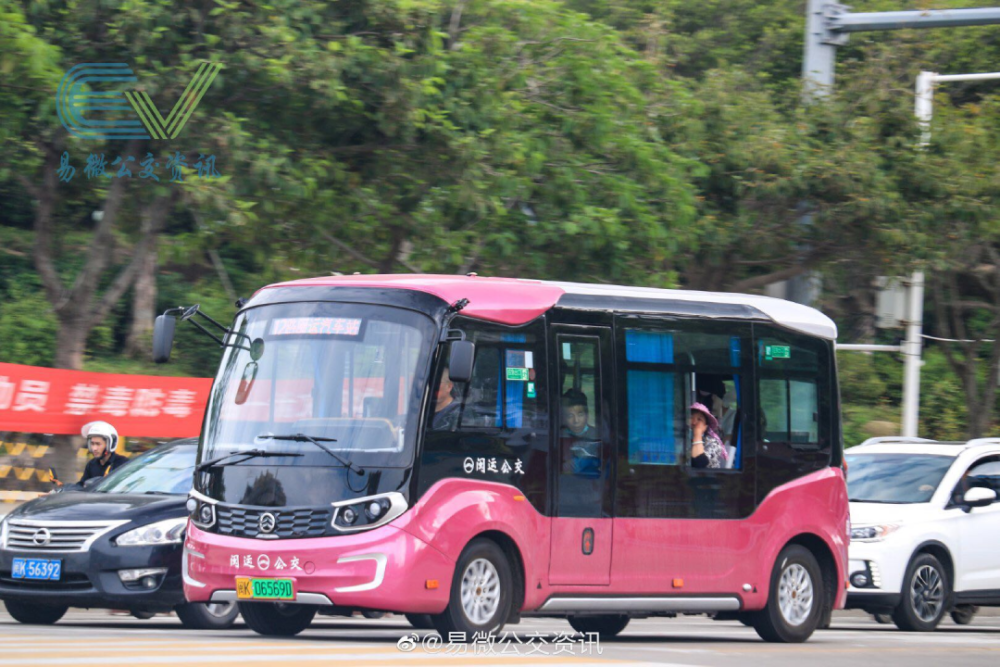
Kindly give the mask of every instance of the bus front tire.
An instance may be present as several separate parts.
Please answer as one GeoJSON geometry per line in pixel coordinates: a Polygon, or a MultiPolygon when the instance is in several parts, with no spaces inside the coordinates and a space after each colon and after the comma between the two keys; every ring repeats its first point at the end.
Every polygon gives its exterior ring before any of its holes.
{"type": "Polygon", "coordinates": [[[52,625],[62,618],[68,610],[68,606],[52,605],[47,605],[9,600],[5,600],[4,604],[9,614],[20,623],[34,625],[52,625]]]}
{"type": "Polygon", "coordinates": [[[770,589],[767,606],[753,615],[753,626],[760,637],[769,642],[792,643],[805,642],[813,633],[822,618],[824,594],[820,567],[814,555],[805,547],[793,544],[785,547],[779,555],[771,576],[770,589]]]}
{"type": "Polygon", "coordinates": [[[457,639],[471,642],[477,633],[493,635],[500,631],[510,615],[514,597],[514,576],[509,562],[503,551],[494,541],[484,538],[477,538],[468,544],[458,559],[450,591],[449,603],[444,612],[431,617],[434,627],[445,640],[457,639]]]}
{"type": "Polygon", "coordinates": [[[316,613],[316,608],[308,605],[257,602],[251,603],[238,602],[239,611],[247,625],[254,631],[264,636],[293,636],[298,634],[309,627],[316,613]]]}
{"type": "Polygon", "coordinates": [[[585,635],[592,633],[598,634],[601,640],[612,639],[624,630],[631,618],[623,615],[602,615],[600,616],[570,616],[567,620],[574,630],[585,635]]]}

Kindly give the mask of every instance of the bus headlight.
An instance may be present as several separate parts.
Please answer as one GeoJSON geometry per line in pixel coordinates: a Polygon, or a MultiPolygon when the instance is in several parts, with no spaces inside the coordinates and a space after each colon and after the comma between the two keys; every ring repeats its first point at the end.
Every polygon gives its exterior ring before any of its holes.
{"type": "Polygon", "coordinates": [[[216,522],[215,502],[199,493],[192,491],[186,504],[186,508],[190,512],[190,516],[193,524],[200,528],[210,528],[216,522]]]}
{"type": "Polygon", "coordinates": [[[386,524],[398,517],[408,508],[407,503],[403,495],[397,492],[391,492],[383,494],[333,503],[333,515],[331,521],[332,527],[341,532],[352,532],[375,528],[386,524]]]}

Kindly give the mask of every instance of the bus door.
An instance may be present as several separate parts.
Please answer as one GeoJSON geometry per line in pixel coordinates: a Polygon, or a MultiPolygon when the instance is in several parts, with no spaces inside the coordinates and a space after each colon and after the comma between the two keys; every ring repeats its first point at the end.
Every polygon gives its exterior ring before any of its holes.
{"type": "Polygon", "coordinates": [[[554,325],[552,329],[553,354],[556,376],[553,385],[553,413],[558,416],[552,459],[555,503],[552,524],[549,582],[553,585],[608,585],[610,581],[613,524],[612,507],[614,410],[613,373],[610,366],[613,356],[611,328],[604,327],[554,325]]]}

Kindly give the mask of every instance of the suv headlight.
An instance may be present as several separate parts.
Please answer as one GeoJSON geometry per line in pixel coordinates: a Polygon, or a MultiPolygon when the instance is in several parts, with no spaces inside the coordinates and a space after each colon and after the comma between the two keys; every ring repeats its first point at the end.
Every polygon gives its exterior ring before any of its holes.
{"type": "Polygon", "coordinates": [[[851,529],[851,542],[878,542],[883,540],[890,534],[899,529],[900,524],[880,524],[878,525],[866,525],[856,526],[851,529]]]}
{"type": "Polygon", "coordinates": [[[187,517],[180,517],[149,524],[122,534],[116,538],[115,543],[119,546],[152,546],[170,544],[178,544],[182,542],[184,530],[187,522],[187,517]]]}
{"type": "Polygon", "coordinates": [[[332,527],[341,532],[354,532],[384,525],[401,515],[408,507],[403,495],[395,491],[383,494],[333,503],[334,508],[331,523],[332,527]]]}

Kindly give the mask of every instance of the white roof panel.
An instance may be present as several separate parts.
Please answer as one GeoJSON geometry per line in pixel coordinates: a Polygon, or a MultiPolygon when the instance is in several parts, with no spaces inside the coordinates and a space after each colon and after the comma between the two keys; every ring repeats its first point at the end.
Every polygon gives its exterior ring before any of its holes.
{"type": "Polygon", "coordinates": [[[710,303],[745,305],[759,310],[776,323],[791,329],[830,340],[837,340],[837,329],[835,323],[820,311],[797,303],[765,296],[682,290],[561,282],[550,282],[570,294],[630,298],[677,300],[710,303]]]}

